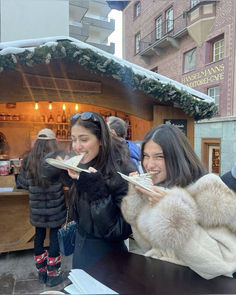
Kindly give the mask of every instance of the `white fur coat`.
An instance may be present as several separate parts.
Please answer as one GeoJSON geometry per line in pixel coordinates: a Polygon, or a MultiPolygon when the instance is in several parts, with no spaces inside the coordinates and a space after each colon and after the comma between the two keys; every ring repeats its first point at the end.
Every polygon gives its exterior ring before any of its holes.
{"type": "Polygon", "coordinates": [[[165,197],[153,206],[150,205],[147,197],[136,191],[131,184],[128,193],[122,200],[121,208],[123,215],[126,220],[132,227],[134,237],[141,248],[145,250],[147,255],[155,258],[188,266],[197,273],[204,278],[209,279],[222,275],[231,277],[236,270],[236,193],[228,188],[219,177],[213,174],[207,174],[191,185],[183,189],[178,187],[169,190],[165,197]]]}

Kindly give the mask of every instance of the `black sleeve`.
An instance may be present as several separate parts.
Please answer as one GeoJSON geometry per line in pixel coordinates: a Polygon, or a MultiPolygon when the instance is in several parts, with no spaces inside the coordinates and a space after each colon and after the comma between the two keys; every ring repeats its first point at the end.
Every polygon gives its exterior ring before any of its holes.
{"type": "Polygon", "coordinates": [[[42,178],[47,178],[48,180],[53,182],[57,181],[61,181],[63,185],[71,186],[71,185],[73,181],[68,174],[69,173],[65,170],[60,169],[53,166],[47,163],[46,160],[48,158],[54,158],[54,160],[57,156],[61,156],[63,160],[67,154],[66,152],[62,150],[57,150],[59,151],[49,153],[45,156],[42,162],[41,167],[42,178]]]}
{"type": "Polygon", "coordinates": [[[108,240],[118,241],[127,239],[131,233],[131,229],[130,224],[126,223],[121,213],[120,207],[120,203],[122,198],[127,192],[127,184],[117,173],[113,175],[118,181],[115,189],[110,187],[106,182],[100,172],[92,173],[81,172],[79,179],[77,182],[77,187],[78,191],[85,193],[90,203],[91,217],[92,215],[94,229],[94,233],[108,240]]]}

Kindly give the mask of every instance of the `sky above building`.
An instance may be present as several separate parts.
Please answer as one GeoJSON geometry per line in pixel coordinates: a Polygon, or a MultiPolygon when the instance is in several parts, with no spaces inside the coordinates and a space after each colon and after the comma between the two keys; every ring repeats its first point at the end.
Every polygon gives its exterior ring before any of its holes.
{"type": "Polygon", "coordinates": [[[122,58],[122,13],[123,12],[112,9],[108,16],[110,20],[111,19],[115,19],[115,29],[113,33],[109,36],[108,41],[111,42],[115,43],[115,56],[122,58]]]}

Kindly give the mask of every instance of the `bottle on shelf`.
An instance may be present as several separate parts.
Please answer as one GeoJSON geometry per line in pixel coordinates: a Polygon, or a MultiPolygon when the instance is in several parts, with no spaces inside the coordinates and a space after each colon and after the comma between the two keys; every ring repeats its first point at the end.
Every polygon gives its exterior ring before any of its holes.
{"type": "Polygon", "coordinates": [[[51,113],[50,114],[48,118],[48,123],[53,123],[54,121],[54,119],[51,113]]]}
{"type": "Polygon", "coordinates": [[[42,122],[45,122],[45,115],[42,114],[40,118],[41,123],[42,122]]]}
{"type": "Polygon", "coordinates": [[[61,123],[62,121],[62,117],[59,111],[58,110],[57,119],[57,123],[61,123]]]}
{"type": "Polygon", "coordinates": [[[67,139],[71,140],[71,133],[70,128],[67,133],[67,139]]]}
{"type": "Polygon", "coordinates": [[[56,137],[57,139],[61,139],[61,133],[59,125],[57,126],[56,137]]]}
{"type": "Polygon", "coordinates": [[[62,139],[66,139],[67,137],[65,128],[63,128],[63,125],[61,125],[63,129],[61,133],[62,136],[61,137],[62,139]]]}
{"type": "Polygon", "coordinates": [[[67,122],[66,113],[65,115],[65,110],[63,110],[62,119],[62,123],[66,123],[67,122]]]}
{"type": "Polygon", "coordinates": [[[128,115],[125,115],[125,121],[127,125],[127,133],[126,138],[127,140],[131,140],[131,136],[132,138],[131,133],[131,127],[130,120],[128,115]]]}

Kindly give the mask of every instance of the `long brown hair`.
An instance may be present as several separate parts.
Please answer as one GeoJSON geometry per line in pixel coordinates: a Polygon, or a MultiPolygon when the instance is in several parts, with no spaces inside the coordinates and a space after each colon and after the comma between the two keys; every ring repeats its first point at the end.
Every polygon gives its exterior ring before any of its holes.
{"type": "Polygon", "coordinates": [[[48,185],[50,183],[44,178],[42,178],[41,168],[41,164],[44,157],[48,153],[56,151],[58,149],[56,140],[54,139],[47,140],[43,139],[37,139],[34,145],[34,146],[28,156],[28,159],[26,165],[27,176],[31,179],[32,179],[34,185],[42,186],[44,187],[48,185]]]}
{"type": "Polygon", "coordinates": [[[166,124],[162,124],[162,125],[155,127],[149,131],[146,135],[142,144],[141,153],[141,159],[143,164],[144,150],[145,144],[151,140],[161,146],[163,153],[166,167],[167,177],[163,184],[168,187],[171,187],[176,185],[179,186],[184,187],[198,179],[206,173],[205,169],[188,141],[187,137],[184,134],[178,127],[171,125],[166,124]]]}

